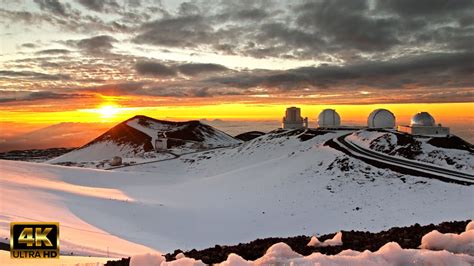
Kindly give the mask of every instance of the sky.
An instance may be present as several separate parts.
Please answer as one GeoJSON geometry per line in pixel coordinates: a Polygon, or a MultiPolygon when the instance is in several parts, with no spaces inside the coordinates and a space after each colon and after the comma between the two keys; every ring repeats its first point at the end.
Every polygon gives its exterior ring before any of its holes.
{"type": "Polygon", "coordinates": [[[105,124],[114,124],[136,114],[177,120],[200,119],[223,121],[270,121],[277,126],[287,106],[301,106],[303,114],[314,120],[323,108],[335,108],[347,123],[363,124],[371,110],[381,106],[392,110],[400,123],[407,123],[413,113],[430,110],[438,122],[457,128],[455,132],[470,140],[474,139],[474,0],[383,0],[282,1],[270,0],[215,1],[85,0],[58,1],[54,0],[0,0],[0,146],[12,138],[46,127],[69,122],[101,130],[105,124]]]}

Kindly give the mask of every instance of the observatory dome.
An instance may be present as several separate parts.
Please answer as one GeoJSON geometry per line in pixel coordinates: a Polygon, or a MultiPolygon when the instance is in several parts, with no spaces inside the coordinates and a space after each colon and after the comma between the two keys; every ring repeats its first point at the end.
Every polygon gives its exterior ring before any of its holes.
{"type": "Polygon", "coordinates": [[[422,112],[415,114],[411,119],[411,126],[431,126],[431,127],[435,126],[435,119],[427,112],[422,112]]]}
{"type": "Polygon", "coordinates": [[[371,128],[394,128],[395,126],[395,117],[393,113],[388,110],[384,109],[377,109],[370,113],[370,114],[368,118],[368,127],[371,128]]]}
{"type": "Polygon", "coordinates": [[[336,127],[340,126],[340,117],[338,113],[333,109],[325,109],[319,114],[318,119],[318,126],[321,127],[336,127]]]}

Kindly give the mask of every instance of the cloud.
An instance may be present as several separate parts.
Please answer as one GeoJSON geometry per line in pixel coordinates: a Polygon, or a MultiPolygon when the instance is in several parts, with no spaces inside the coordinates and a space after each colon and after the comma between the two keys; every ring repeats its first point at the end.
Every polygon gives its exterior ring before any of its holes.
{"type": "Polygon", "coordinates": [[[62,3],[57,0],[34,0],[35,3],[39,6],[41,10],[50,12],[52,14],[60,16],[65,17],[68,15],[66,10],[67,8],[62,3]]]}
{"type": "Polygon", "coordinates": [[[178,70],[182,73],[189,76],[193,76],[205,73],[219,72],[228,71],[229,69],[221,65],[217,64],[210,64],[194,63],[190,63],[188,64],[183,64],[178,66],[178,70]]]}
{"type": "Polygon", "coordinates": [[[356,0],[348,2],[341,0],[330,1],[326,0],[302,1],[286,6],[273,1],[268,1],[263,4],[246,1],[237,3],[224,2],[210,9],[204,2],[183,3],[176,15],[171,14],[160,19],[142,24],[133,40],[135,43],[171,47],[203,47],[220,53],[250,56],[258,58],[275,57],[298,59],[314,59],[326,61],[354,61],[369,58],[379,59],[387,56],[398,57],[409,50],[413,53],[460,51],[467,51],[474,37],[473,28],[460,25],[473,25],[474,21],[469,11],[473,9],[474,2],[461,0],[447,2],[443,0],[427,1],[422,0],[413,5],[410,1],[380,1],[356,0]]]}
{"type": "Polygon", "coordinates": [[[82,52],[91,55],[98,56],[102,56],[110,53],[110,50],[114,48],[113,44],[117,42],[116,38],[106,35],[101,35],[79,40],[70,40],[65,42],[71,46],[79,48],[82,52]]]}
{"type": "Polygon", "coordinates": [[[22,46],[20,47],[29,48],[36,48],[39,46],[33,43],[24,43],[20,45],[22,46]]]}
{"type": "Polygon", "coordinates": [[[379,17],[367,15],[369,11],[369,3],[365,0],[354,0],[349,2],[341,0],[336,0],[332,1],[326,0],[327,1],[307,2],[301,5],[296,8],[297,14],[296,21],[300,27],[310,31],[314,35],[321,35],[328,39],[330,45],[327,49],[335,48],[344,49],[357,49],[363,51],[376,51],[387,50],[400,43],[397,35],[398,23],[397,19],[390,17],[379,17]]]}
{"type": "Polygon", "coordinates": [[[82,88],[78,88],[77,91],[90,92],[95,93],[99,93],[103,95],[140,95],[140,92],[148,82],[136,82],[130,81],[132,82],[128,82],[109,84],[98,86],[88,87],[82,88]]]}
{"type": "Polygon", "coordinates": [[[64,49],[45,49],[47,50],[42,50],[35,53],[38,54],[53,55],[56,54],[67,54],[71,52],[70,50],[64,49]]]}
{"type": "Polygon", "coordinates": [[[249,20],[253,21],[265,18],[269,15],[265,10],[258,8],[251,8],[249,9],[245,9],[237,11],[236,13],[232,15],[233,18],[237,20],[249,20]]]}
{"type": "Polygon", "coordinates": [[[6,25],[22,23],[34,30],[52,29],[70,36],[87,36],[65,41],[38,42],[41,46],[34,42],[15,46],[23,55],[16,60],[4,59],[0,79],[11,81],[0,84],[0,89],[37,90],[53,91],[60,94],[65,90],[72,93],[93,92],[109,95],[129,95],[190,98],[221,97],[239,94],[244,101],[287,99],[300,99],[304,101],[324,100],[328,102],[354,101],[380,102],[415,101],[433,102],[448,101],[472,101],[473,67],[474,20],[472,16],[473,1],[420,0],[415,2],[402,0],[371,1],[367,0],[318,0],[289,2],[285,1],[211,1],[199,0],[170,5],[165,2],[105,0],[107,1],[83,0],[68,1],[36,0],[41,12],[33,8],[16,8],[10,5],[0,8],[0,21],[6,25]],[[291,59],[278,66],[281,70],[254,69],[259,60],[251,60],[250,69],[230,69],[225,66],[241,59],[237,56],[273,59],[291,59]],[[184,62],[152,58],[153,52],[146,58],[134,52],[140,49],[144,52],[168,50],[167,59],[176,54],[180,61],[184,54],[199,55],[184,62]],[[222,64],[198,63],[204,56],[210,55],[212,62],[224,53],[233,57],[223,57],[222,64]],[[68,49],[56,49],[58,43],[66,45],[68,49]],[[36,57],[24,58],[33,52],[36,57]],[[303,67],[286,68],[295,64],[303,67]],[[363,95],[358,91],[370,91],[363,95]]]}
{"type": "Polygon", "coordinates": [[[407,57],[386,61],[369,61],[341,66],[324,65],[317,67],[305,67],[281,71],[261,71],[252,73],[252,71],[208,79],[209,82],[242,88],[260,87],[277,88],[281,90],[294,90],[304,88],[315,88],[332,90],[336,88],[344,87],[348,90],[355,87],[370,87],[378,89],[401,89],[410,85],[436,88],[445,87],[474,87],[474,78],[471,74],[474,70],[474,53],[436,53],[424,55],[407,57]]]}
{"type": "Polygon", "coordinates": [[[52,81],[70,80],[72,78],[68,75],[62,74],[47,74],[38,72],[30,71],[16,71],[4,70],[0,70],[0,78],[23,78],[35,80],[52,81]]]}
{"type": "Polygon", "coordinates": [[[40,91],[38,92],[12,92],[16,94],[13,98],[11,95],[7,95],[7,97],[0,97],[0,104],[4,103],[19,102],[31,101],[42,100],[63,100],[61,99],[67,100],[76,98],[89,98],[94,97],[93,95],[72,93],[70,94],[61,93],[57,93],[49,91],[40,91]]]}
{"type": "Polygon", "coordinates": [[[138,74],[147,76],[162,77],[167,77],[176,76],[176,70],[165,65],[157,62],[145,61],[140,61],[135,64],[135,70],[136,70],[138,74]]]}
{"type": "Polygon", "coordinates": [[[92,10],[98,12],[114,12],[121,7],[119,5],[116,1],[112,0],[107,0],[109,1],[103,0],[77,0],[78,3],[90,10],[92,10]]]}
{"type": "Polygon", "coordinates": [[[8,21],[13,23],[14,22],[16,23],[21,22],[28,25],[33,25],[32,23],[43,20],[43,17],[39,15],[26,11],[16,11],[8,10],[1,8],[0,9],[0,19],[3,20],[8,20],[8,21]]]}
{"type": "Polygon", "coordinates": [[[23,21],[30,24],[39,21],[45,21],[53,25],[72,32],[88,33],[93,32],[108,32],[110,38],[114,32],[126,33],[134,43],[167,47],[200,49],[221,54],[243,55],[258,58],[270,58],[274,57],[297,60],[307,59],[328,62],[347,62],[352,63],[358,60],[392,58],[413,54],[421,54],[427,52],[444,52],[469,51],[474,37],[474,20],[470,12],[474,7],[474,2],[470,0],[447,1],[443,0],[421,0],[415,2],[404,0],[371,1],[367,0],[354,0],[349,2],[342,0],[305,0],[289,3],[278,1],[225,1],[217,2],[199,1],[183,2],[176,9],[160,2],[154,5],[144,2],[130,0],[124,3],[113,0],[100,1],[96,0],[79,0],[66,4],[60,1],[46,0],[35,0],[42,10],[46,10],[60,16],[47,16],[33,12],[0,10],[1,15],[12,21],[23,21]],[[81,13],[73,7],[78,5],[97,12],[113,13],[118,16],[111,21],[105,16],[93,16],[88,12],[81,13]]]}
{"type": "Polygon", "coordinates": [[[209,92],[209,88],[202,88],[200,89],[194,90],[192,93],[193,96],[198,97],[209,97],[213,95],[209,92]]]}
{"type": "Polygon", "coordinates": [[[385,0],[376,2],[377,8],[393,12],[400,16],[406,17],[421,16],[430,17],[430,19],[439,19],[443,20],[447,17],[455,16],[460,13],[471,14],[474,7],[474,2],[470,0],[444,1],[446,0],[420,0],[415,2],[408,0],[385,0]]]}
{"type": "Polygon", "coordinates": [[[221,72],[229,71],[230,69],[222,65],[217,64],[205,63],[188,63],[169,66],[159,62],[155,61],[138,61],[135,65],[135,69],[139,75],[143,75],[150,76],[163,77],[176,76],[178,72],[188,76],[197,76],[203,74],[209,75],[214,73],[221,72]]]}
{"type": "Polygon", "coordinates": [[[171,18],[165,18],[144,24],[140,28],[141,33],[136,36],[133,40],[135,43],[144,44],[150,44],[174,47],[193,47],[197,45],[208,41],[210,36],[212,33],[212,27],[209,25],[204,17],[197,15],[190,16],[186,16],[171,18]]]}

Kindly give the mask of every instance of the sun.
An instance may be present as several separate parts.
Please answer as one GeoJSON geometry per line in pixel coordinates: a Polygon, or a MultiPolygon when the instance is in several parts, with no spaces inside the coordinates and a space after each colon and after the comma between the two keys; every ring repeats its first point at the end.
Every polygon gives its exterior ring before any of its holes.
{"type": "Polygon", "coordinates": [[[101,117],[105,119],[109,119],[115,116],[120,110],[117,106],[113,105],[103,105],[97,109],[97,111],[101,116],[101,117]]]}

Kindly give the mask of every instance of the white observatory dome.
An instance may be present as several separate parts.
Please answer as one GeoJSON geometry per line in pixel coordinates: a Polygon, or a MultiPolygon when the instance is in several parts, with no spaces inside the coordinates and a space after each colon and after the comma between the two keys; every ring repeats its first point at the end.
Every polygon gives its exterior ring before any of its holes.
{"type": "Polygon", "coordinates": [[[377,109],[370,113],[370,114],[368,118],[368,127],[371,128],[394,128],[395,126],[395,117],[393,113],[386,109],[377,109]]]}
{"type": "Polygon", "coordinates": [[[435,119],[427,112],[422,112],[415,114],[411,119],[411,126],[435,126],[435,119]]]}
{"type": "Polygon", "coordinates": [[[318,119],[318,126],[321,127],[336,127],[340,126],[340,117],[338,113],[333,109],[325,109],[319,114],[318,119]]]}

